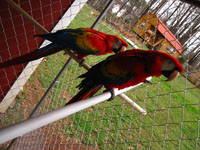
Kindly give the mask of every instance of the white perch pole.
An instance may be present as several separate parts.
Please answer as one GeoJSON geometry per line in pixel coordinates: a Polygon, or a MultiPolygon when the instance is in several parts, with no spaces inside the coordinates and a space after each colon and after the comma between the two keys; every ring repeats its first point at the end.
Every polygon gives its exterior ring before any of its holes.
{"type": "MultiPolygon", "coordinates": [[[[110,93],[109,91],[93,97],[74,103],[68,105],[62,108],[55,110],[52,111],[30,119],[26,120],[10,126],[0,129],[0,144],[1,144],[8,141],[32,131],[46,125],[59,120],[70,115],[87,108],[92,106],[109,99],[111,98],[111,91],[110,93]]],[[[124,94],[122,94],[122,93],[131,89],[135,87],[136,86],[133,86],[128,88],[120,90],[114,89],[114,94],[115,96],[120,95],[120,97],[124,99],[130,104],[131,104],[134,109],[145,115],[147,114],[145,110],[144,110],[129,98],[124,94]]]]}
{"type": "MultiPolygon", "coordinates": [[[[126,92],[144,83],[140,83],[134,86],[130,86],[130,87],[119,90],[118,89],[114,89],[115,96],[117,96],[117,95],[122,99],[133,107],[133,109],[134,109],[143,115],[146,115],[147,114],[146,110],[145,110],[142,108],[132,100],[126,95],[123,93],[126,92]]],[[[145,80],[149,81],[153,78],[151,77],[149,77],[145,80]]]]}
{"type": "Polygon", "coordinates": [[[0,144],[2,144],[8,141],[23,135],[34,130],[51,123],[59,120],[70,115],[87,108],[109,99],[110,97],[111,99],[111,92],[108,91],[99,95],[74,103],[71,104],[56,110],[49,112],[33,118],[20,122],[2,129],[0,129],[0,144]]]}
{"type": "Polygon", "coordinates": [[[133,101],[127,96],[126,95],[122,93],[122,94],[119,95],[120,99],[121,98],[131,105],[135,110],[139,112],[143,115],[146,115],[148,113],[146,111],[133,101]]]}
{"type": "MultiPolygon", "coordinates": [[[[30,119],[26,120],[10,126],[0,129],[0,144],[1,144],[8,141],[23,135],[34,130],[51,123],[59,120],[70,115],[87,108],[92,106],[109,99],[111,98],[111,92],[107,91],[107,92],[101,94],[75,103],[70,104],[62,108],[55,110],[52,111],[30,119]]],[[[120,95],[120,97],[124,99],[130,104],[131,104],[134,109],[145,115],[147,114],[145,110],[144,110],[129,98],[124,94],[121,94],[139,85],[141,84],[120,90],[114,89],[113,88],[114,96],[120,95]]]]}

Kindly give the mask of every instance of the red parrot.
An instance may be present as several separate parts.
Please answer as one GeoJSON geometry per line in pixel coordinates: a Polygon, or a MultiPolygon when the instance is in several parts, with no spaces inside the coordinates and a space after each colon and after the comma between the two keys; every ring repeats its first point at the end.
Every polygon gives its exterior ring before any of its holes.
{"type": "Polygon", "coordinates": [[[105,60],[95,65],[87,72],[78,78],[84,78],[78,87],[81,91],[66,104],[66,105],[86,98],[92,95],[100,89],[104,85],[108,89],[116,88],[120,90],[127,87],[136,85],[142,82],[145,82],[146,78],[152,76],[158,77],[164,75],[167,79],[167,81],[171,81],[177,77],[179,73],[183,71],[183,68],[179,61],[170,55],[166,53],[156,51],[148,50],[143,50],[133,49],[113,55],[109,57],[105,60]]]}
{"type": "Polygon", "coordinates": [[[54,33],[35,35],[36,37],[40,37],[44,39],[46,39],[52,42],[52,43],[40,49],[38,49],[30,53],[24,55],[2,63],[1,62],[0,67],[4,68],[9,66],[23,63],[37,59],[48,55],[53,54],[64,49],[72,50],[76,53],[78,58],[81,59],[87,56],[88,55],[102,55],[113,52],[117,53],[120,51],[124,51],[128,45],[127,43],[120,38],[116,36],[103,33],[93,29],[89,28],[79,28],[77,29],[66,29],[60,30],[54,33]]]}

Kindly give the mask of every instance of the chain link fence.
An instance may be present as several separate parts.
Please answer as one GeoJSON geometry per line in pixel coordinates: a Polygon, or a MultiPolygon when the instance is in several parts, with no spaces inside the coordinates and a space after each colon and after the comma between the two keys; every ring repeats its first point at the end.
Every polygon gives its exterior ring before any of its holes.
{"type": "MultiPolygon", "coordinates": [[[[184,73],[180,75],[177,79],[171,82],[165,82],[163,77],[151,79],[152,84],[143,84],[125,93],[132,99],[147,111],[147,115],[140,114],[129,105],[118,97],[111,101],[107,101],[91,107],[58,121],[31,132],[18,138],[10,148],[14,150],[39,149],[45,150],[50,149],[60,150],[69,149],[136,149],[140,150],[147,149],[182,149],[199,149],[200,145],[199,135],[200,133],[200,92],[199,85],[194,82],[190,75],[196,73],[200,72],[199,55],[200,51],[199,47],[200,27],[199,23],[200,19],[200,13],[199,8],[195,6],[182,1],[165,0],[151,0],[147,1],[143,0],[138,1],[130,0],[115,0],[111,7],[95,29],[107,33],[116,35],[129,42],[129,49],[135,48],[144,49],[152,49],[151,45],[135,32],[133,30],[134,25],[138,22],[141,17],[146,14],[156,14],[180,42],[183,48],[180,59],[182,60],[184,68],[184,73]]],[[[0,124],[2,128],[27,119],[41,98],[69,57],[62,52],[44,58],[42,62],[30,78],[16,98],[13,106],[8,109],[6,113],[0,114],[1,119],[0,124]]],[[[81,81],[77,77],[87,71],[73,60],[69,65],[48,95],[45,101],[41,106],[35,116],[43,114],[62,107],[71,98],[78,92],[77,86],[81,81]]],[[[63,29],[67,26],[62,23],[62,19],[71,20],[73,21],[66,28],[91,27],[106,6],[108,2],[107,0],[88,0],[78,14],[71,13],[60,20],[61,25],[58,29],[63,29]]],[[[90,56],[86,58],[86,62],[92,66],[110,55],[105,56],[90,56]]],[[[2,149],[6,149],[11,142],[8,142],[1,145],[2,149]]],[[[199,81],[199,75],[194,78],[199,81]]],[[[80,0],[80,5],[85,3],[80,0]]],[[[52,7],[54,2],[50,1],[52,7]]],[[[98,94],[104,90],[102,89],[98,94]]]]}

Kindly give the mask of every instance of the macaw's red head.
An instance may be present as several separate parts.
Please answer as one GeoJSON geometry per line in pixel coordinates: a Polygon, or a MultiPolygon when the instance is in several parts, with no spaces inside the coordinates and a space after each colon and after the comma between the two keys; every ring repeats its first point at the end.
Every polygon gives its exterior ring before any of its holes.
{"type": "Polygon", "coordinates": [[[128,46],[128,45],[125,41],[118,37],[113,35],[107,35],[106,39],[107,41],[108,50],[107,51],[116,53],[125,51],[128,46]]]}
{"type": "Polygon", "coordinates": [[[167,79],[167,81],[170,81],[175,79],[179,74],[180,73],[183,71],[183,68],[181,64],[177,59],[170,55],[166,53],[163,53],[161,59],[160,57],[161,61],[161,71],[162,75],[164,75],[167,79]]]}

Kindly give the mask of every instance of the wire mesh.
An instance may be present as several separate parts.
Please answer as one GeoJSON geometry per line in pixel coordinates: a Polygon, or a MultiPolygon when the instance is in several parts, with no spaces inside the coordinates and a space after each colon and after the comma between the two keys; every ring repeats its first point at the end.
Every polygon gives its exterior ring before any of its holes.
{"type": "MultiPolygon", "coordinates": [[[[147,115],[143,116],[136,111],[129,105],[121,100],[118,96],[112,101],[102,103],[75,114],[71,116],[36,130],[20,137],[10,149],[104,149],[199,149],[200,145],[199,137],[200,119],[200,109],[199,74],[200,70],[199,57],[199,33],[199,24],[200,14],[199,9],[194,6],[181,1],[166,1],[162,0],[136,1],[128,0],[118,1],[116,0],[112,7],[98,25],[95,29],[107,33],[117,35],[122,38],[129,38],[139,49],[149,49],[148,43],[140,37],[133,31],[133,28],[143,14],[152,13],[156,14],[162,20],[183,46],[182,60],[185,72],[172,82],[165,82],[163,77],[152,79],[152,84],[144,84],[126,93],[131,98],[138,104],[147,110],[147,115]]],[[[47,57],[46,57],[38,67],[15,100],[15,105],[7,110],[6,114],[0,114],[1,118],[1,128],[26,119],[33,109],[66,61],[69,57],[61,52],[47,57]]],[[[77,77],[86,71],[74,61],[72,61],[47,98],[39,110],[38,115],[54,110],[63,106],[74,95],[78,92],[77,85],[81,82],[77,77]]],[[[65,18],[61,18],[61,30],[67,27],[62,23],[62,19],[72,20],[71,24],[66,28],[90,27],[107,4],[107,0],[89,0],[80,11],[78,14],[72,12],[65,18]],[[73,20],[71,16],[76,16],[73,20]]],[[[108,55],[105,56],[90,56],[85,59],[91,66],[108,57],[108,55]]],[[[5,149],[8,146],[9,142],[2,145],[5,149]]],[[[51,0],[50,6],[54,4],[51,0]]],[[[131,44],[128,49],[132,49],[131,44]]]]}

